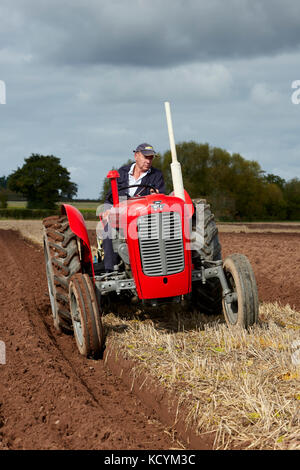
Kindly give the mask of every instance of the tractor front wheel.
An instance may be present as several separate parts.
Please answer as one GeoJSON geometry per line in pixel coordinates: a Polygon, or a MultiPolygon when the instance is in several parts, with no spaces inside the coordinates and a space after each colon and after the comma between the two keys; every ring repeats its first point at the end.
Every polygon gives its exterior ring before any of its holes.
{"type": "Polygon", "coordinates": [[[225,297],[223,300],[223,311],[226,322],[228,326],[238,325],[247,328],[258,322],[258,312],[259,308],[257,287],[253,270],[247,257],[242,254],[232,254],[225,259],[223,265],[224,272],[230,289],[232,290],[231,296],[225,297]]]}
{"type": "Polygon", "coordinates": [[[74,335],[79,352],[84,356],[96,359],[100,356],[103,348],[104,338],[104,332],[97,300],[93,284],[91,278],[86,274],[81,274],[77,273],[71,278],[69,286],[69,294],[70,308],[73,326],[74,335]]]}

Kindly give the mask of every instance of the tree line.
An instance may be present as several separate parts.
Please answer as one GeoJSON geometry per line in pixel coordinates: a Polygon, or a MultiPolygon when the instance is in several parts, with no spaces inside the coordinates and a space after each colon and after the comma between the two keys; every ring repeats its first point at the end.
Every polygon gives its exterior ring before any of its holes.
{"type": "MultiPolygon", "coordinates": [[[[266,173],[256,161],[247,160],[237,153],[231,154],[223,149],[211,146],[207,143],[202,144],[193,141],[176,144],[177,155],[182,167],[184,186],[191,198],[206,198],[211,205],[216,217],[221,220],[300,220],[300,180],[296,177],[287,181],[276,175],[266,173]]],[[[53,209],[60,200],[70,200],[76,196],[78,188],[77,184],[71,181],[69,171],[61,165],[59,158],[52,155],[47,156],[33,154],[25,160],[24,165],[16,170],[10,175],[0,177],[0,206],[13,193],[15,197],[22,196],[27,200],[27,207],[40,209],[44,208],[53,209]]],[[[167,195],[173,190],[170,166],[171,160],[171,152],[167,151],[154,160],[154,166],[162,171],[165,179],[167,195]]],[[[104,179],[98,200],[103,201],[110,185],[109,180],[104,179]]],[[[129,160],[123,164],[127,164],[133,161],[129,160]]]]}
{"type": "MultiPolygon", "coordinates": [[[[176,145],[177,156],[181,164],[184,186],[191,198],[206,198],[211,205],[216,217],[221,220],[300,220],[300,180],[296,177],[288,181],[276,175],[266,173],[256,161],[247,160],[237,153],[231,154],[223,149],[211,146],[207,143],[202,144],[192,141],[190,142],[183,142],[176,145]]],[[[165,179],[167,195],[173,190],[170,166],[172,160],[170,150],[154,159],[153,165],[162,171],[165,179]]],[[[109,181],[105,179],[99,199],[103,200],[109,186],[109,181]]],[[[131,159],[123,164],[131,163],[131,159]]]]}

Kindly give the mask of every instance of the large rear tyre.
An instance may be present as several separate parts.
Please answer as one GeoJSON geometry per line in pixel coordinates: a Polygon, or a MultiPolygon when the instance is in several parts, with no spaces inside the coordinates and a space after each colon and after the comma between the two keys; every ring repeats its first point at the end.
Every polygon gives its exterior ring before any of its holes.
{"type": "Polygon", "coordinates": [[[46,267],[46,273],[51,307],[54,325],[59,332],[68,332],[72,331],[72,322],[69,307],[69,280],[73,274],[81,272],[81,266],[78,245],[76,236],[70,229],[68,220],[66,216],[52,216],[43,220],[44,230],[44,251],[46,267]]]}
{"type": "MultiPolygon", "coordinates": [[[[201,242],[195,244],[192,253],[192,261],[196,269],[201,269],[201,266],[210,267],[210,263],[205,263],[205,260],[210,261],[214,261],[221,260],[221,245],[219,241],[218,230],[215,221],[214,214],[210,211],[210,206],[205,199],[194,200],[195,210],[192,222],[192,229],[196,234],[196,238],[201,242]]],[[[222,313],[222,290],[220,282],[218,278],[212,278],[207,280],[205,284],[198,281],[193,284],[193,303],[200,312],[209,315],[218,315],[222,313]]]]}
{"type": "Polygon", "coordinates": [[[103,349],[104,339],[104,332],[97,300],[93,284],[88,274],[76,274],[70,279],[69,290],[70,308],[75,339],[78,349],[81,355],[95,359],[99,358],[103,349]]]}
{"type": "Polygon", "coordinates": [[[205,259],[215,261],[221,259],[221,245],[219,241],[218,230],[215,221],[215,217],[205,199],[195,199],[194,201],[195,211],[192,220],[192,230],[196,235],[196,242],[193,249],[197,252],[193,254],[205,259]]]}
{"type": "Polygon", "coordinates": [[[259,306],[257,286],[253,270],[247,257],[242,254],[232,254],[225,259],[223,265],[224,272],[228,283],[228,287],[232,290],[233,294],[231,302],[226,302],[226,297],[223,301],[223,311],[226,322],[228,326],[240,326],[246,328],[252,326],[258,322],[258,318],[259,306]]]}

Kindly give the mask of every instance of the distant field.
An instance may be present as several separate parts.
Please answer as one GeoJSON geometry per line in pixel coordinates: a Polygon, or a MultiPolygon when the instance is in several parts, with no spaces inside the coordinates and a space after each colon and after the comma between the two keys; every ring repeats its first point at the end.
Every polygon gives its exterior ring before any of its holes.
{"type": "MultiPolygon", "coordinates": [[[[76,207],[81,210],[87,210],[92,209],[96,210],[98,206],[101,203],[97,202],[75,202],[71,201],[73,202],[66,202],[76,207]]],[[[26,201],[8,201],[8,207],[11,208],[26,208],[26,201]]]]}
{"type": "Polygon", "coordinates": [[[80,210],[90,210],[92,209],[96,211],[97,208],[100,204],[100,202],[67,202],[67,204],[70,204],[74,206],[80,210]]]}
{"type": "Polygon", "coordinates": [[[8,204],[8,208],[26,208],[26,201],[8,201],[7,204],[8,204]]]}

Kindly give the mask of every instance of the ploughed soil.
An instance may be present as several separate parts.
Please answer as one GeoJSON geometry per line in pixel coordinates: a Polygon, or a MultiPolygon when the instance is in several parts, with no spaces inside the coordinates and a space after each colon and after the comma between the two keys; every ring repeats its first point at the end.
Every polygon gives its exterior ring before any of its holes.
{"type": "MultiPolygon", "coordinates": [[[[0,449],[143,449],[162,450],[183,448],[173,431],[159,421],[160,417],[155,411],[157,402],[164,399],[150,390],[144,400],[140,400],[119,377],[117,358],[112,369],[103,361],[88,360],[79,356],[73,336],[57,333],[53,326],[46,280],[43,250],[40,245],[35,245],[12,230],[0,230],[0,339],[6,343],[6,364],[0,364],[0,449]]],[[[249,257],[257,279],[260,301],[279,302],[300,309],[299,285],[300,271],[300,233],[219,233],[224,257],[233,252],[241,252],[249,257]]],[[[180,438],[185,448],[209,448],[212,441],[203,437],[196,447],[190,446],[180,438]]]]}
{"type": "Polygon", "coordinates": [[[112,374],[102,361],[88,360],[79,355],[73,337],[57,333],[52,324],[42,248],[23,239],[16,232],[9,230],[0,230],[0,338],[6,344],[6,365],[0,364],[0,449],[157,449],[161,450],[179,447],[168,432],[156,418],[116,376],[112,374]]]}
{"type": "Polygon", "coordinates": [[[270,302],[276,301],[284,305],[288,304],[293,308],[300,311],[300,292],[299,288],[300,272],[300,233],[226,233],[220,232],[219,236],[222,247],[222,253],[223,259],[230,254],[235,252],[245,254],[249,259],[254,271],[257,283],[259,296],[259,301],[270,302]]]}

